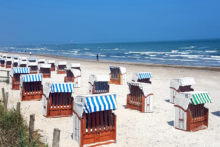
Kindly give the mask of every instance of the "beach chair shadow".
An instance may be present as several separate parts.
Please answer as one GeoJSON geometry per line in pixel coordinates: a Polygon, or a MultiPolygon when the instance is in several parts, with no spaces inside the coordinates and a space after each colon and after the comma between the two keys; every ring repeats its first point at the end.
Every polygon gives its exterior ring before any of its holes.
{"type": "Polygon", "coordinates": [[[126,105],[124,105],[123,106],[126,110],[126,105]]]}
{"type": "Polygon", "coordinates": [[[166,101],[166,102],[170,103],[170,100],[168,99],[164,101],[166,101]]]}
{"type": "Polygon", "coordinates": [[[214,111],[216,112],[210,112],[214,115],[219,116],[219,111],[214,111]]]}
{"type": "Polygon", "coordinates": [[[169,121],[167,122],[170,126],[174,126],[174,121],[169,121]]]}

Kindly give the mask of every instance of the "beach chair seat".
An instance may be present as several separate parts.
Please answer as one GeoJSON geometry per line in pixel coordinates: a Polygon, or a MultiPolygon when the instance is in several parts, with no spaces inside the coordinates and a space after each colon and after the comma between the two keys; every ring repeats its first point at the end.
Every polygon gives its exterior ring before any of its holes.
{"type": "Polygon", "coordinates": [[[18,67],[18,64],[19,60],[17,59],[13,59],[12,62],[11,67],[18,67]]]}
{"type": "Polygon", "coordinates": [[[48,117],[67,117],[72,116],[73,108],[73,99],[72,94],[74,91],[74,84],[72,83],[53,82],[52,82],[47,82],[49,83],[44,84],[44,88],[43,92],[44,92],[42,99],[42,110],[43,116],[48,117]]]}
{"type": "Polygon", "coordinates": [[[20,56],[15,55],[14,54],[13,59],[18,60],[19,60],[19,58],[20,56]]]}
{"type": "Polygon", "coordinates": [[[137,110],[143,113],[146,113],[153,112],[153,89],[152,85],[148,83],[134,82],[128,82],[129,89],[130,93],[127,96],[127,103],[126,108],[129,109],[137,110]]]}
{"type": "Polygon", "coordinates": [[[10,78],[9,76],[9,85],[12,90],[19,90],[20,88],[20,76],[24,74],[29,74],[30,72],[30,68],[22,68],[18,67],[14,67],[12,68],[11,69],[11,70],[9,74],[10,78]]]}
{"type": "Polygon", "coordinates": [[[8,59],[12,59],[12,56],[11,55],[7,55],[6,58],[8,59]]]}
{"type": "Polygon", "coordinates": [[[110,66],[110,81],[109,83],[111,84],[115,84],[122,85],[126,84],[126,68],[124,67],[120,67],[110,66]]]}
{"type": "Polygon", "coordinates": [[[40,64],[38,65],[39,73],[42,73],[43,74],[43,78],[51,78],[51,64],[40,64]]]}
{"type": "Polygon", "coordinates": [[[66,74],[66,76],[64,78],[64,82],[68,83],[71,82],[69,83],[74,83],[74,87],[80,87],[81,83],[81,71],[79,69],[75,69],[65,68],[66,74]]]}
{"type": "Polygon", "coordinates": [[[40,100],[42,99],[43,90],[42,79],[42,77],[44,75],[40,74],[28,74],[26,75],[21,75],[20,78],[20,89],[21,101],[40,100]]]}
{"type": "Polygon", "coordinates": [[[47,60],[46,62],[47,64],[51,64],[51,71],[55,71],[55,60],[47,60]]]}
{"type": "Polygon", "coordinates": [[[208,128],[209,109],[205,107],[204,106],[205,103],[211,103],[212,101],[210,96],[208,92],[206,91],[194,91],[192,92],[180,92],[176,94],[174,109],[174,126],[177,130],[178,129],[186,131],[196,131],[208,128]]]}
{"type": "Polygon", "coordinates": [[[110,76],[108,75],[90,75],[89,79],[88,92],[90,94],[94,94],[109,93],[109,86],[110,76]]]}
{"type": "Polygon", "coordinates": [[[67,62],[65,61],[58,61],[57,63],[56,61],[55,67],[56,73],[59,74],[65,74],[65,69],[67,66],[67,62]]]}
{"type": "Polygon", "coordinates": [[[86,144],[95,144],[95,146],[108,144],[111,143],[116,143],[116,115],[112,111],[117,109],[116,100],[116,94],[110,93],[106,93],[104,94],[87,95],[83,95],[77,96],[74,100],[73,121],[73,138],[79,145],[81,147],[86,144]],[[95,103],[90,103],[93,102],[95,103]]]}
{"type": "Polygon", "coordinates": [[[140,72],[136,73],[133,73],[132,76],[132,81],[135,82],[150,83],[151,84],[150,78],[151,80],[152,76],[152,73],[150,72],[140,72]]]}
{"type": "Polygon", "coordinates": [[[175,78],[171,80],[170,85],[170,103],[175,103],[175,97],[177,93],[182,92],[186,92],[193,91],[195,90],[191,88],[191,86],[196,84],[195,79],[194,81],[194,77],[184,77],[180,78],[175,78]]]}

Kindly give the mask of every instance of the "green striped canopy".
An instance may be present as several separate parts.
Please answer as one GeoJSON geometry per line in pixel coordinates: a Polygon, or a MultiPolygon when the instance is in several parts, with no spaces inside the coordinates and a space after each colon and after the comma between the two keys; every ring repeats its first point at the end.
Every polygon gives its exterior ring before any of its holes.
{"type": "Polygon", "coordinates": [[[200,93],[198,94],[192,94],[192,98],[190,99],[192,104],[195,105],[208,103],[212,103],[212,101],[210,95],[207,93],[200,93]]]}

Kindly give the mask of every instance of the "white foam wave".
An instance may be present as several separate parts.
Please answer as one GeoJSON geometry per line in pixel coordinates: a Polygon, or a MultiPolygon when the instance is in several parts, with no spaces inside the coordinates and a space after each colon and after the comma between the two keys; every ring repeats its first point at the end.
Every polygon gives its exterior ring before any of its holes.
{"type": "Polygon", "coordinates": [[[139,57],[127,56],[129,58],[142,58],[140,57],[139,57]]]}
{"type": "Polygon", "coordinates": [[[211,51],[205,51],[208,52],[216,52],[218,51],[213,51],[209,50],[211,51]]]}
{"type": "Polygon", "coordinates": [[[71,52],[78,53],[78,51],[69,51],[71,52]]]}
{"type": "Polygon", "coordinates": [[[181,47],[178,49],[191,49],[197,47],[195,46],[191,46],[187,47],[181,47]]]}
{"type": "Polygon", "coordinates": [[[176,53],[180,50],[172,50],[172,53],[176,53]]]}
{"type": "Polygon", "coordinates": [[[123,58],[127,58],[124,56],[110,56],[110,57],[123,58]]]}
{"type": "Polygon", "coordinates": [[[116,49],[112,49],[114,50],[118,50],[118,48],[114,48],[116,49]]]}
{"type": "Polygon", "coordinates": [[[211,56],[211,58],[220,58],[220,56],[211,56]]]}
{"type": "Polygon", "coordinates": [[[100,55],[98,56],[105,57],[106,57],[106,55],[100,55]]]}
{"type": "Polygon", "coordinates": [[[196,58],[203,57],[203,55],[170,55],[170,57],[183,57],[192,58],[196,58]]]}
{"type": "Polygon", "coordinates": [[[191,60],[183,59],[180,61],[200,61],[198,60],[191,60]]]}
{"type": "Polygon", "coordinates": [[[85,50],[89,50],[91,49],[85,48],[83,49],[85,50]]]}
{"type": "Polygon", "coordinates": [[[152,56],[158,56],[156,55],[149,55],[152,56]]]}

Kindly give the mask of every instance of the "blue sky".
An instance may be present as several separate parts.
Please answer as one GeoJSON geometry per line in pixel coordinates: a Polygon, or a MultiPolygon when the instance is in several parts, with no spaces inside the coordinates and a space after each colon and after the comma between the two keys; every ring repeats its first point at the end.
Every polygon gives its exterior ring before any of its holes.
{"type": "Polygon", "coordinates": [[[0,44],[19,43],[26,44],[35,43],[70,43],[71,40],[76,43],[94,43],[117,42],[128,42],[151,41],[176,40],[201,39],[220,38],[220,21],[219,17],[220,11],[220,0],[181,0],[132,0],[113,0],[109,1],[103,0],[67,0],[57,1],[53,0],[39,1],[21,0],[19,1],[15,0],[13,1],[0,1],[0,44]]]}

